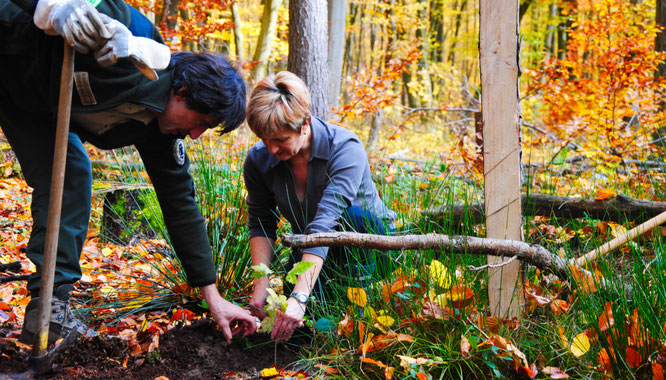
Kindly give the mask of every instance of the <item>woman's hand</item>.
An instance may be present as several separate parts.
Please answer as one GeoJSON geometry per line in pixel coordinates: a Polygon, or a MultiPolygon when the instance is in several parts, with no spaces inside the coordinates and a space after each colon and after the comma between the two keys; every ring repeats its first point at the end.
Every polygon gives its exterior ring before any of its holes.
{"type": "Polygon", "coordinates": [[[271,338],[281,342],[288,340],[290,338],[297,327],[302,326],[303,322],[303,317],[305,312],[306,306],[291,296],[287,302],[287,308],[285,313],[278,311],[276,317],[273,329],[271,334],[271,338]]]}
{"type": "Polygon", "coordinates": [[[268,295],[269,295],[267,289],[270,285],[267,275],[263,277],[254,280],[254,289],[252,297],[249,304],[250,308],[250,312],[261,320],[263,320],[266,316],[264,309],[268,295]]]}

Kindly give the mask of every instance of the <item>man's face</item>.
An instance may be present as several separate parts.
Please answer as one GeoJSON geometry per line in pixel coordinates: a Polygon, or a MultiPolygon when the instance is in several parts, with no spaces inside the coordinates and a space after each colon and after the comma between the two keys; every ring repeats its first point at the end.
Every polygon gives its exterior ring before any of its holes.
{"type": "Polygon", "coordinates": [[[177,94],[171,91],[168,102],[164,111],[157,114],[158,125],[161,133],[166,135],[189,136],[193,140],[197,138],[208,129],[219,125],[219,120],[213,116],[204,114],[188,108],[184,97],[177,94]]]}

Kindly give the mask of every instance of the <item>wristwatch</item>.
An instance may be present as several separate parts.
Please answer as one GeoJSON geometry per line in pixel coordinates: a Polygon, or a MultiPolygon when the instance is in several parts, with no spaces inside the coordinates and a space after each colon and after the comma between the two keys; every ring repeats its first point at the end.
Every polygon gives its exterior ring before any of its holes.
{"type": "Polygon", "coordinates": [[[308,294],[296,292],[292,292],[290,295],[290,297],[292,297],[302,304],[306,304],[309,298],[308,294]]]}

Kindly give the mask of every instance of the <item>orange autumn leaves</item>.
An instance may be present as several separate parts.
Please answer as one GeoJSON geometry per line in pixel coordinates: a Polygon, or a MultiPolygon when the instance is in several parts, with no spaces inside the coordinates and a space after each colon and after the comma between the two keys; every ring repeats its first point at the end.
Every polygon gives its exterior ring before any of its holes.
{"type": "MultiPolygon", "coordinates": [[[[370,287],[371,292],[361,288],[347,288],[347,299],[351,303],[343,319],[339,322],[337,332],[343,339],[359,341],[357,350],[347,352],[358,356],[360,361],[379,376],[390,379],[398,373],[406,373],[417,378],[430,379],[446,361],[442,358],[429,356],[427,352],[413,351],[420,334],[424,331],[442,331],[447,323],[475,325],[490,332],[481,343],[464,334],[460,336],[458,353],[463,360],[472,358],[483,346],[492,347],[491,352],[498,358],[511,361],[510,368],[518,374],[533,377],[537,372],[535,364],[529,364],[526,357],[513,342],[495,333],[501,328],[516,329],[519,323],[484,316],[474,306],[476,295],[473,289],[465,283],[461,276],[450,272],[446,266],[436,259],[429,264],[414,270],[397,270],[390,280],[382,281],[370,287]],[[390,356],[390,362],[381,358],[390,356]],[[378,298],[371,299],[369,293],[378,298]]],[[[335,355],[344,355],[339,348],[335,355]]]]}

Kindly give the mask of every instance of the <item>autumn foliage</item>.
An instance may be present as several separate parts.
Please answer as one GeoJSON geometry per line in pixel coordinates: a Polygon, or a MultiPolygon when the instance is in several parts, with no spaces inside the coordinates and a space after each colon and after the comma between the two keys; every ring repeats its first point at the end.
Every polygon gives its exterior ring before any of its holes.
{"type": "Polygon", "coordinates": [[[539,68],[527,71],[532,80],[527,94],[541,98],[541,108],[537,117],[540,122],[557,136],[560,147],[576,144],[580,153],[601,163],[606,161],[615,162],[630,158],[643,159],[658,153],[657,146],[651,143],[665,113],[659,108],[663,97],[664,82],[661,78],[655,79],[654,74],[658,65],[666,56],[661,52],[655,52],[654,41],[659,29],[650,19],[652,13],[648,2],[631,2],[623,0],[580,0],[561,11],[571,22],[564,58],[546,57],[539,68]]]}

